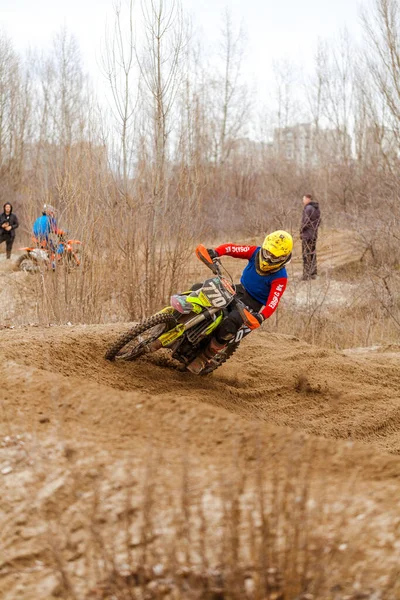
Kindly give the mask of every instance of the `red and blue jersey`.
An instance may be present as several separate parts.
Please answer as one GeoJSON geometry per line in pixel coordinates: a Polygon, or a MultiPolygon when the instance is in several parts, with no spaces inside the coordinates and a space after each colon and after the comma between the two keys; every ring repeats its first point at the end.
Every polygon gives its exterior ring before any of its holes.
{"type": "Polygon", "coordinates": [[[273,273],[266,273],[262,275],[256,269],[255,261],[261,246],[255,246],[231,244],[223,244],[215,248],[219,256],[227,255],[236,258],[248,259],[248,263],[242,273],[240,282],[249,294],[264,306],[260,311],[264,318],[270,317],[276,309],[281,298],[286,288],[287,282],[287,274],[285,266],[273,273]]]}

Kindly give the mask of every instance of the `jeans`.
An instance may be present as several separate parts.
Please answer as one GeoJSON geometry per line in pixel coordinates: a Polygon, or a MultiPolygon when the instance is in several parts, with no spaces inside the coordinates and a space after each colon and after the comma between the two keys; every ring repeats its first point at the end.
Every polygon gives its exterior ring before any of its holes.
{"type": "Polygon", "coordinates": [[[317,275],[317,266],[316,247],[317,239],[302,240],[303,267],[303,279],[309,279],[312,277],[317,275]]]}
{"type": "Polygon", "coordinates": [[[14,241],[14,237],[13,237],[6,233],[0,232],[0,244],[5,241],[6,245],[6,258],[9,259],[11,258],[11,254],[12,248],[14,241]]]}

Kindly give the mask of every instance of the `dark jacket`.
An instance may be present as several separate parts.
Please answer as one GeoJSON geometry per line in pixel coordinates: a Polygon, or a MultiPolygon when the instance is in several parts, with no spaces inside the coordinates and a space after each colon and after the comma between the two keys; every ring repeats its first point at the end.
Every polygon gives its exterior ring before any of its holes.
{"type": "Polygon", "coordinates": [[[5,206],[10,203],[6,203],[3,208],[4,212],[0,216],[0,235],[4,238],[9,237],[13,239],[15,236],[15,229],[18,228],[19,224],[17,216],[13,214],[11,204],[11,211],[9,215],[6,215],[5,210],[5,206]],[[11,231],[7,231],[1,227],[4,222],[8,222],[12,227],[11,231]]]}
{"type": "Polygon", "coordinates": [[[318,228],[320,224],[321,219],[319,206],[318,202],[311,201],[304,207],[303,211],[301,224],[300,231],[300,238],[303,240],[313,240],[317,239],[318,232],[318,228]]]}

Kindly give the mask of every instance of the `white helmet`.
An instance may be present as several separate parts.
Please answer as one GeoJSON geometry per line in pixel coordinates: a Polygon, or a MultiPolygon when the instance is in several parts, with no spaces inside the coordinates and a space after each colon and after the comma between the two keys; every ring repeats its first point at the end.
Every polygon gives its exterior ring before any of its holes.
{"type": "Polygon", "coordinates": [[[44,204],[42,210],[42,214],[54,217],[56,216],[56,209],[52,206],[48,204],[44,204]]]}

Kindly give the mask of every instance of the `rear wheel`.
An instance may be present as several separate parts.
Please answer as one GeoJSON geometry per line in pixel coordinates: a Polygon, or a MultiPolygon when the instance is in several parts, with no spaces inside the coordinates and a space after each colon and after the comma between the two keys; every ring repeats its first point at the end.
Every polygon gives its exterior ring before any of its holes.
{"type": "Polygon", "coordinates": [[[232,356],[239,346],[239,342],[235,342],[228,344],[226,348],[216,354],[207,364],[200,373],[200,375],[208,375],[214,371],[228,360],[232,356]]]}
{"type": "Polygon", "coordinates": [[[122,336],[106,351],[105,358],[108,360],[120,360],[131,361],[136,359],[146,353],[152,352],[150,345],[157,340],[158,337],[176,325],[176,321],[170,314],[160,313],[148,318],[144,321],[137,325],[122,336]]]}
{"type": "Polygon", "coordinates": [[[79,267],[80,265],[80,261],[78,257],[74,252],[70,251],[66,251],[66,252],[63,258],[64,258],[64,263],[69,271],[73,270],[79,267]]]}

